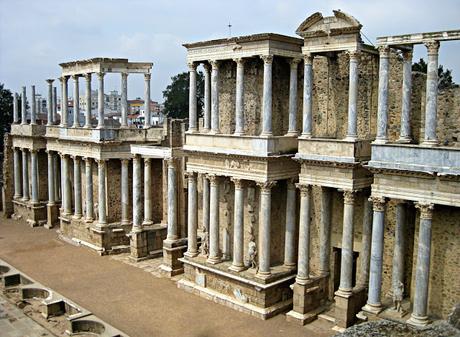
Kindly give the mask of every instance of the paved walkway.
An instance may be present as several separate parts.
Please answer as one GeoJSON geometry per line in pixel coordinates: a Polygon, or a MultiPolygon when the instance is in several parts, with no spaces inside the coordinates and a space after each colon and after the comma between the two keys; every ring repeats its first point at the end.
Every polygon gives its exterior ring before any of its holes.
{"type": "Polygon", "coordinates": [[[93,313],[105,321],[133,337],[157,336],[166,337],[185,336],[202,337],[225,337],[316,336],[320,337],[333,335],[334,331],[324,328],[318,320],[305,328],[286,322],[284,314],[265,321],[261,320],[206,300],[177,288],[175,283],[168,279],[154,277],[151,273],[108,257],[101,257],[86,248],[73,246],[58,239],[56,231],[43,228],[30,228],[23,222],[0,218],[0,257],[39,282],[62,294],[93,313]]]}

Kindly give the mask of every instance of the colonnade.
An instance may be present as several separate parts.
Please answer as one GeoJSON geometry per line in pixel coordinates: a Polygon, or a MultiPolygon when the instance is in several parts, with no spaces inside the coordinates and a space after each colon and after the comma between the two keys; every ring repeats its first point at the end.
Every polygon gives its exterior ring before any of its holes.
{"type": "Polygon", "coordinates": [[[33,149],[13,147],[13,152],[14,198],[16,200],[20,200],[24,202],[29,202],[32,204],[37,204],[40,202],[39,198],[38,163],[38,149],[33,149]]]}
{"type": "MultiPolygon", "coordinates": [[[[12,124],[18,124],[25,125],[29,124],[27,117],[27,91],[25,86],[23,86],[21,92],[20,99],[21,97],[21,106],[19,106],[19,95],[16,93],[13,94],[13,120],[12,124]]],[[[51,125],[55,119],[56,105],[56,88],[52,86],[54,80],[48,79],[47,81],[48,85],[47,108],[47,125],[51,125]]],[[[37,115],[42,112],[41,108],[40,99],[38,99],[34,85],[31,86],[30,111],[30,125],[37,125],[37,115]]]]}

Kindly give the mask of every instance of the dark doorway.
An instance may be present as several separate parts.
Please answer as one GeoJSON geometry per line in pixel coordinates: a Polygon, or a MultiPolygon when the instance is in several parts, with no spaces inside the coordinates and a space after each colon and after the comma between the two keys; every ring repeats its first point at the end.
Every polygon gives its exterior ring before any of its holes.
{"type": "MultiPolygon", "coordinates": [[[[342,249],[337,247],[333,247],[333,264],[334,262],[333,270],[334,292],[338,290],[340,283],[341,261],[341,253],[342,249]]],[[[357,262],[359,254],[358,252],[353,252],[353,256],[352,277],[352,284],[353,288],[356,284],[357,268],[357,262]]]]}

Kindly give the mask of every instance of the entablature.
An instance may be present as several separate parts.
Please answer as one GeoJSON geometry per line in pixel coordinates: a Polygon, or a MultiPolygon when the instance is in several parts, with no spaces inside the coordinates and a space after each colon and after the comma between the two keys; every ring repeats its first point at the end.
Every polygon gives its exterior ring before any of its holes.
{"type": "Polygon", "coordinates": [[[92,58],[92,59],[72,61],[59,64],[62,68],[62,76],[82,75],[90,73],[141,73],[146,74],[150,73],[153,63],[147,62],[129,62],[128,59],[118,58],[92,58]]]}

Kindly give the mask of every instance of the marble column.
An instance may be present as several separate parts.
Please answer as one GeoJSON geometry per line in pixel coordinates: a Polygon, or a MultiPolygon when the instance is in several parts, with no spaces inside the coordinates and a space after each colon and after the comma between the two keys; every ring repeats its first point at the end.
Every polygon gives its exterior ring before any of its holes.
{"type": "Polygon", "coordinates": [[[82,196],[81,175],[81,162],[80,157],[76,156],[73,156],[74,178],[74,218],[80,219],[82,216],[82,196]]]}
{"type": "Polygon", "coordinates": [[[284,256],[284,264],[286,267],[293,268],[296,266],[296,251],[295,247],[296,237],[296,189],[294,179],[289,179],[287,182],[286,205],[286,226],[285,233],[284,256]]]}
{"type": "Polygon", "coordinates": [[[312,92],[313,86],[313,71],[312,67],[313,61],[313,56],[309,53],[304,56],[304,77],[303,100],[303,124],[302,137],[308,138],[312,138],[312,123],[313,119],[312,112],[312,104],[313,96],[312,92]]]}
{"type": "Polygon", "coordinates": [[[60,157],[57,152],[53,157],[53,166],[55,179],[54,186],[54,191],[55,193],[54,198],[56,202],[59,202],[61,200],[60,197],[61,187],[60,178],[60,174],[59,165],[60,157]]]}
{"type": "Polygon", "coordinates": [[[46,82],[48,83],[48,87],[47,106],[47,124],[48,126],[53,125],[53,108],[52,110],[53,102],[53,85],[54,79],[47,79],[46,82]]]}
{"type": "Polygon", "coordinates": [[[20,199],[22,196],[21,175],[21,157],[20,150],[17,148],[13,148],[14,154],[14,159],[13,163],[14,169],[14,199],[20,199]]]}
{"type": "Polygon", "coordinates": [[[290,75],[289,98],[289,123],[287,135],[296,136],[298,135],[297,128],[297,104],[298,98],[297,100],[298,88],[298,65],[301,60],[296,58],[289,60],[290,68],[290,75]]]}
{"type": "Polygon", "coordinates": [[[177,213],[177,187],[176,166],[175,159],[171,158],[168,161],[168,216],[167,241],[173,241],[178,239],[177,213]]]}
{"type": "Polygon", "coordinates": [[[209,253],[208,262],[214,264],[221,262],[221,256],[219,246],[219,177],[213,175],[209,175],[210,185],[210,207],[209,240],[209,253]]]}
{"type": "Polygon", "coordinates": [[[121,124],[121,128],[125,128],[128,127],[128,86],[127,82],[128,76],[128,72],[122,72],[121,75],[121,124]]]}
{"type": "Polygon", "coordinates": [[[98,82],[98,87],[99,85],[98,92],[98,121],[97,128],[104,128],[105,125],[104,106],[105,101],[104,96],[104,77],[105,73],[103,72],[99,72],[98,74],[97,72],[98,82]]]}
{"type": "Polygon", "coordinates": [[[62,155],[61,159],[62,167],[62,180],[63,186],[62,190],[63,190],[62,196],[63,212],[64,215],[69,216],[72,214],[72,208],[71,204],[72,200],[71,195],[71,183],[70,174],[69,159],[68,155],[62,155]]]}
{"type": "Polygon", "coordinates": [[[26,87],[24,86],[22,87],[21,100],[21,125],[26,125],[27,123],[27,104],[26,87]]]}
{"type": "Polygon", "coordinates": [[[197,118],[198,118],[197,113],[197,79],[196,64],[192,62],[188,63],[189,71],[189,125],[188,132],[194,133],[198,131],[197,118]]]}
{"type": "Polygon", "coordinates": [[[79,97],[79,76],[77,75],[73,75],[72,78],[74,82],[74,95],[73,99],[74,103],[73,104],[73,114],[74,118],[73,119],[73,123],[72,127],[80,127],[79,116],[80,116],[79,97]]]}
{"type": "Polygon", "coordinates": [[[234,182],[235,189],[234,200],[234,218],[233,251],[233,258],[232,265],[228,268],[234,271],[239,272],[245,269],[243,258],[244,258],[244,185],[243,180],[235,178],[230,179],[234,182]]]}
{"type": "Polygon", "coordinates": [[[187,252],[184,254],[189,257],[195,257],[198,255],[197,240],[197,230],[198,214],[197,175],[195,172],[187,172],[188,184],[188,236],[188,243],[187,252]]]}
{"type": "Polygon", "coordinates": [[[216,134],[220,133],[219,118],[219,62],[215,60],[210,61],[212,67],[211,76],[211,133],[216,134]]]}
{"type": "Polygon", "coordinates": [[[144,74],[144,122],[144,128],[150,128],[151,126],[151,121],[150,100],[150,88],[151,74],[149,73],[145,73],[147,74],[144,74]]]}
{"type": "Polygon", "coordinates": [[[299,231],[298,256],[298,264],[296,280],[297,284],[305,284],[309,278],[310,271],[309,266],[310,254],[310,243],[311,201],[311,185],[297,185],[300,190],[301,198],[300,202],[299,231]]]}
{"type": "Polygon", "coordinates": [[[342,239],[341,262],[340,281],[339,288],[336,294],[343,296],[350,296],[352,293],[352,281],[353,259],[353,250],[354,220],[353,222],[354,214],[355,192],[351,191],[344,191],[344,207],[343,220],[342,239]]]}
{"type": "Polygon", "coordinates": [[[407,223],[407,205],[404,201],[400,201],[396,206],[396,218],[395,237],[393,255],[392,283],[393,292],[398,289],[400,283],[404,284],[405,250],[405,239],[407,223]]]}
{"type": "Polygon", "coordinates": [[[323,186],[321,189],[321,214],[319,234],[320,245],[319,246],[319,271],[321,275],[329,275],[330,271],[330,263],[331,229],[331,200],[332,190],[328,187],[323,186]]]}
{"type": "Polygon", "coordinates": [[[144,218],[143,225],[153,225],[152,217],[153,213],[152,202],[152,177],[151,158],[144,158],[144,218]]]}
{"type": "Polygon", "coordinates": [[[372,234],[371,251],[370,270],[368,294],[367,304],[362,308],[365,311],[377,314],[382,311],[381,297],[382,275],[383,253],[384,226],[385,210],[385,199],[380,197],[371,197],[370,199],[373,203],[373,219],[372,234]]]}
{"type": "Polygon", "coordinates": [[[28,201],[29,199],[29,163],[27,149],[23,148],[22,151],[22,176],[23,180],[22,185],[23,189],[22,198],[23,201],[28,201]]]}
{"type": "Polygon", "coordinates": [[[359,51],[349,51],[349,87],[348,110],[348,124],[346,140],[357,140],[357,115],[358,93],[358,78],[359,74],[358,65],[359,51]]]}
{"type": "Polygon", "coordinates": [[[276,181],[266,181],[268,182],[258,183],[260,190],[260,208],[261,210],[259,222],[258,239],[259,248],[258,251],[258,262],[259,268],[257,274],[257,276],[264,278],[271,275],[270,264],[270,251],[271,229],[271,191],[272,187],[276,185],[276,181]]]}
{"type": "Polygon", "coordinates": [[[263,95],[262,118],[262,129],[261,136],[269,136],[273,135],[272,126],[272,71],[273,55],[262,55],[261,57],[264,62],[263,85],[263,95]]]}
{"type": "Polygon", "coordinates": [[[84,128],[91,128],[91,117],[92,107],[91,86],[91,73],[87,73],[83,76],[85,77],[86,90],[85,101],[86,99],[85,122],[84,128]]]}
{"type": "Polygon", "coordinates": [[[38,204],[39,200],[38,179],[38,155],[37,150],[34,149],[30,151],[31,161],[31,203],[34,204],[38,204]]]}
{"type": "Polygon", "coordinates": [[[361,252],[359,257],[360,263],[360,270],[361,270],[358,281],[358,285],[362,288],[367,288],[369,280],[370,257],[371,251],[372,220],[372,211],[373,204],[369,200],[368,196],[364,196],[363,209],[362,237],[361,244],[361,252]]]}
{"type": "Polygon", "coordinates": [[[210,185],[209,180],[206,175],[202,175],[202,198],[203,198],[202,202],[203,206],[202,209],[202,213],[203,227],[208,234],[209,234],[209,226],[210,208],[209,210],[210,202],[210,185]]]}
{"type": "Polygon", "coordinates": [[[31,88],[31,109],[30,120],[30,124],[34,125],[36,124],[37,110],[37,105],[35,89],[35,85],[32,85],[31,88]]]}
{"type": "Polygon", "coordinates": [[[235,61],[237,66],[236,71],[236,87],[235,120],[235,130],[234,135],[240,136],[244,134],[244,58],[238,58],[233,61],[235,61]]]}
{"type": "Polygon", "coordinates": [[[106,160],[102,159],[98,161],[98,217],[98,225],[107,225],[106,198],[106,160]]]}
{"type": "Polygon", "coordinates": [[[93,186],[92,163],[92,159],[90,158],[85,158],[85,163],[86,193],[86,217],[85,221],[87,222],[91,222],[94,220],[94,216],[93,191],[93,186]]]}
{"type": "Polygon", "coordinates": [[[400,136],[398,140],[399,143],[409,143],[412,141],[410,120],[411,110],[411,104],[412,82],[412,60],[413,50],[407,50],[402,52],[403,60],[403,73],[402,96],[402,102],[401,123],[400,136]]]}
{"type": "Polygon", "coordinates": [[[129,159],[122,159],[121,162],[121,225],[127,225],[130,223],[129,218],[129,163],[129,159]]]}
{"type": "Polygon", "coordinates": [[[433,210],[434,204],[417,203],[416,206],[420,211],[420,221],[418,243],[418,247],[415,280],[415,289],[413,307],[413,311],[409,320],[408,323],[418,326],[424,326],[429,323],[428,314],[428,296],[429,290],[430,268],[431,246],[432,226],[433,210]]]}
{"type": "MultiPolygon", "coordinates": [[[[388,94],[389,72],[389,65],[390,47],[385,45],[378,47],[379,53],[379,72],[378,95],[377,127],[377,133],[375,143],[384,144],[388,142],[388,137],[387,133],[388,125],[388,94]]],[[[350,79],[351,81],[351,74],[350,79]]]]}
{"type": "Polygon", "coordinates": [[[440,44],[439,41],[431,41],[424,43],[428,51],[427,73],[426,88],[425,122],[425,134],[423,144],[429,146],[438,145],[438,141],[436,133],[437,121],[437,107],[438,85],[438,53],[440,44]]]}
{"type": "Polygon", "coordinates": [[[204,113],[203,117],[204,123],[204,132],[209,132],[211,128],[211,66],[207,63],[203,65],[204,69],[204,113]]]}
{"type": "Polygon", "coordinates": [[[15,93],[13,95],[13,124],[18,124],[19,122],[19,114],[18,99],[18,95],[19,94],[15,93]]]}
{"type": "Polygon", "coordinates": [[[63,127],[67,127],[68,125],[68,77],[64,76],[63,76],[59,79],[61,83],[61,121],[60,125],[63,127]]]}
{"type": "MultiPolygon", "coordinates": [[[[142,186],[141,175],[141,158],[139,155],[135,155],[133,159],[133,231],[140,230],[142,226],[142,201],[141,190],[142,186]]],[[[169,216],[169,209],[168,211],[168,218],[169,216]]],[[[169,187],[169,181],[168,184],[169,187]]],[[[169,230],[169,224],[168,227],[169,230]]]]}
{"type": "Polygon", "coordinates": [[[54,206],[56,201],[55,198],[55,178],[54,157],[54,153],[51,151],[47,151],[48,179],[48,206],[54,206]]]}
{"type": "Polygon", "coordinates": [[[54,125],[57,121],[57,87],[53,87],[53,107],[52,105],[53,111],[53,123],[54,125]]]}

